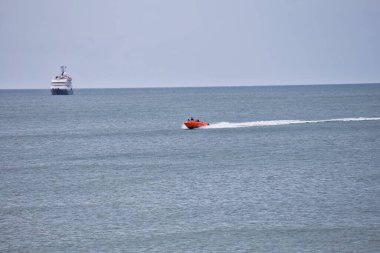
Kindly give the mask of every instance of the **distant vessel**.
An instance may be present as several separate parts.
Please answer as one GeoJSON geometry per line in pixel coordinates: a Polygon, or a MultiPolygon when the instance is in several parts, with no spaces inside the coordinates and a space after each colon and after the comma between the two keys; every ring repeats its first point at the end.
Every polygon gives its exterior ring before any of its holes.
{"type": "Polygon", "coordinates": [[[52,79],[51,84],[51,94],[54,95],[71,95],[73,94],[72,83],[72,79],[66,72],[66,66],[61,66],[61,75],[56,77],[52,79]]]}

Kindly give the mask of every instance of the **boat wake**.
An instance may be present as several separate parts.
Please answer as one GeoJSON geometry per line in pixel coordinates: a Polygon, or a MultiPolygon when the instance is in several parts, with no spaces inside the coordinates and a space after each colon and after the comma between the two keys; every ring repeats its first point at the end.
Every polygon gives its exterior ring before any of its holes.
{"type": "Polygon", "coordinates": [[[202,127],[202,129],[213,129],[234,128],[249,127],[272,126],[288,125],[295,124],[320,123],[331,122],[340,122],[363,121],[375,121],[380,120],[380,117],[360,117],[356,118],[340,118],[336,119],[316,120],[281,120],[261,121],[243,122],[239,123],[223,122],[215,123],[205,127],[202,127]]]}

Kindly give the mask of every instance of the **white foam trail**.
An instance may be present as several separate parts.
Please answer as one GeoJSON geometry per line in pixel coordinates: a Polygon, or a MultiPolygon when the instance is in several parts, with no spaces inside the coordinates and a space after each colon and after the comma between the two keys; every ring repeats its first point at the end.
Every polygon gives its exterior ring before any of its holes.
{"type": "Polygon", "coordinates": [[[240,123],[222,122],[211,124],[207,127],[203,127],[203,129],[211,129],[232,128],[248,127],[269,126],[274,126],[283,125],[298,124],[313,123],[336,122],[362,121],[373,121],[380,120],[380,117],[375,117],[369,118],[363,117],[359,117],[357,118],[340,118],[336,119],[316,120],[282,120],[262,121],[242,122],[240,123]]]}

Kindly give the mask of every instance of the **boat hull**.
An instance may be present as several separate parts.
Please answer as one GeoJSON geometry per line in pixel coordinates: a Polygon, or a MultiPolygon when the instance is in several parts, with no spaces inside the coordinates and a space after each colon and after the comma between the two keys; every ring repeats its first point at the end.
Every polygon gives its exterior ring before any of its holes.
{"type": "Polygon", "coordinates": [[[73,95],[73,90],[71,89],[64,89],[52,88],[51,90],[51,94],[54,95],[73,95]]]}
{"type": "Polygon", "coordinates": [[[188,121],[183,123],[185,124],[184,125],[189,129],[193,129],[197,128],[204,127],[208,126],[209,124],[208,122],[204,122],[200,121],[201,122],[195,121],[188,121]]]}

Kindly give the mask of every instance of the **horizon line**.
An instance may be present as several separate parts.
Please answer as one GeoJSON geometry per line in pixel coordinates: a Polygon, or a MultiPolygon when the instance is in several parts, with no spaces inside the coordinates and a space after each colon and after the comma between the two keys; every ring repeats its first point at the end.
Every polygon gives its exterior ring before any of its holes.
{"type": "MultiPolygon", "coordinates": [[[[218,85],[212,86],[214,85],[202,85],[198,86],[194,85],[178,86],[141,86],[119,87],[115,86],[111,87],[72,87],[75,89],[143,89],[166,88],[232,88],[237,87],[235,88],[242,87],[276,87],[280,86],[284,87],[289,86],[318,86],[341,85],[379,85],[380,82],[365,82],[361,83],[332,83],[298,84],[269,84],[247,85],[218,85]]],[[[0,88],[0,90],[41,90],[50,89],[49,88],[0,88]]]]}

